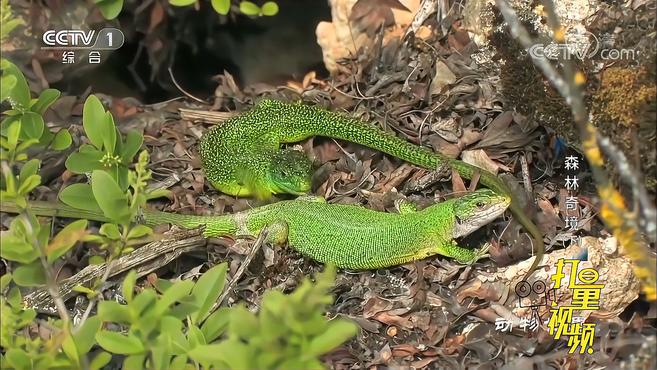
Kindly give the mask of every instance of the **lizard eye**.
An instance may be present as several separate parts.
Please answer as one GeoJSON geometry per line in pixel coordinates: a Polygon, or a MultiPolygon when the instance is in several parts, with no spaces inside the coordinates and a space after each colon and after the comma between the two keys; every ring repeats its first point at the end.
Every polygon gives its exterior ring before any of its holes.
{"type": "Polygon", "coordinates": [[[486,204],[482,201],[478,201],[476,204],[477,207],[479,208],[483,208],[485,205],[486,204]]]}

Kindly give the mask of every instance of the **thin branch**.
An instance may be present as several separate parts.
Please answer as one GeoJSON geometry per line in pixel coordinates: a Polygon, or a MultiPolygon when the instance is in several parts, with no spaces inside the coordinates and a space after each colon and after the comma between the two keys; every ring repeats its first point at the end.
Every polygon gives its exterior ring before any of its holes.
{"type": "Polygon", "coordinates": [[[205,101],[201,99],[196,97],[190,93],[183,89],[181,85],[179,85],[174,76],[171,67],[170,67],[166,70],[168,70],[172,82],[176,87],[181,92],[186,96],[200,103],[207,105],[208,103],[205,101]]]}
{"type": "Polygon", "coordinates": [[[259,234],[257,238],[254,242],[249,253],[238,269],[235,274],[218,299],[212,307],[209,312],[210,313],[214,312],[223,302],[235,285],[241,278],[244,273],[259,250],[260,250],[266,239],[269,231],[265,228],[259,234]]]}
{"type": "MultiPolygon", "coordinates": [[[[199,230],[191,230],[174,234],[168,239],[150,243],[129,253],[117,259],[110,266],[106,263],[88,266],[69,278],[59,282],[56,291],[64,302],[75,294],[73,288],[79,285],[87,285],[104,274],[109,267],[109,277],[114,276],[136,267],[138,277],[143,276],[167,264],[182,254],[203,246],[207,243],[199,230]]],[[[57,312],[53,305],[52,297],[47,290],[40,289],[25,296],[23,301],[26,306],[35,308],[38,312],[53,314],[57,312]]]]}
{"type": "Polygon", "coordinates": [[[614,164],[621,175],[621,179],[625,181],[631,187],[634,199],[638,200],[640,205],[639,209],[642,217],[640,224],[650,241],[655,242],[657,237],[657,211],[654,205],[651,201],[646,189],[641,182],[642,178],[636,174],[639,173],[630,164],[626,156],[609,138],[597,133],[597,139],[598,143],[604,152],[614,164]]]}

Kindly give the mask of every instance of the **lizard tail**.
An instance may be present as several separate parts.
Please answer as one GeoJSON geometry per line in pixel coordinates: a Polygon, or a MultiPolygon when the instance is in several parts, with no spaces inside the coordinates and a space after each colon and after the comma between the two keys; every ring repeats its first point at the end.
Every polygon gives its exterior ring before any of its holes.
{"type": "MultiPolygon", "coordinates": [[[[205,226],[204,235],[207,237],[217,237],[229,235],[234,235],[237,230],[237,226],[232,215],[210,216],[204,216],[184,215],[158,211],[144,210],[137,221],[150,226],[168,223],[184,228],[189,229],[205,226]]],[[[34,201],[29,201],[28,206],[31,212],[37,216],[58,217],[80,219],[85,219],[102,222],[112,222],[112,220],[105,216],[102,211],[94,211],[75,208],[60,202],[34,201]]],[[[19,213],[20,209],[12,202],[3,201],[0,205],[0,212],[11,213],[19,213]]]]}

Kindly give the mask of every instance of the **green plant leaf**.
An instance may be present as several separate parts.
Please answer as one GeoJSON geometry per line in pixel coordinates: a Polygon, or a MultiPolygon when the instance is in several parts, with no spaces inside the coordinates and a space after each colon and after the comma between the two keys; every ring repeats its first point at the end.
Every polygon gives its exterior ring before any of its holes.
{"type": "Polygon", "coordinates": [[[127,356],[124,360],[122,365],[122,369],[130,369],[141,370],[146,369],[144,365],[144,361],[146,360],[146,355],[130,355],[132,356],[127,356]]]}
{"type": "Polygon", "coordinates": [[[32,159],[22,165],[19,175],[19,180],[23,180],[33,175],[36,175],[39,170],[40,164],[40,160],[36,159],[32,159]]]}
{"type": "Polygon", "coordinates": [[[169,4],[170,4],[174,6],[187,6],[195,3],[198,0],[169,0],[169,4]]]}
{"type": "Polygon", "coordinates": [[[20,120],[13,120],[8,124],[7,133],[7,148],[10,150],[15,150],[18,144],[18,140],[20,136],[22,123],[20,120]]]}
{"type": "Polygon", "coordinates": [[[183,324],[181,319],[167,315],[160,320],[160,331],[161,335],[167,337],[171,344],[171,352],[174,354],[184,354],[191,348],[183,332],[183,324]]]}
{"type": "Polygon", "coordinates": [[[137,275],[135,270],[130,270],[124,279],[122,286],[122,294],[127,303],[132,302],[134,295],[134,288],[136,284],[137,275]]]}
{"type": "Polygon", "coordinates": [[[226,15],[229,13],[230,9],[231,1],[229,0],[211,0],[211,4],[213,8],[217,13],[222,15],[226,15]]]}
{"type": "Polygon", "coordinates": [[[176,355],[172,360],[169,365],[169,369],[172,370],[184,370],[191,369],[187,367],[188,359],[189,358],[185,355],[176,355]]]}
{"type": "Polygon", "coordinates": [[[1,257],[8,260],[24,264],[28,264],[37,259],[39,255],[38,251],[23,239],[16,236],[9,232],[2,232],[0,254],[1,257]]]}
{"type": "Polygon", "coordinates": [[[67,169],[74,173],[82,174],[90,172],[94,170],[102,169],[103,167],[101,160],[105,154],[103,152],[96,150],[92,151],[78,152],[70,154],[65,163],[67,169]]]}
{"type": "Polygon", "coordinates": [[[51,148],[58,151],[67,149],[72,143],[72,137],[67,129],[62,129],[57,132],[51,144],[51,148]]]}
{"type": "MultiPolygon", "coordinates": [[[[132,331],[140,333],[140,336],[146,338],[150,336],[158,326],[160,318],[160,316],[154,313],[152,309],[148,309],[141,313],[137,313],[134,311],[130,311],[133,319],[131,326],[132,331]]],[[[133,302],[135,302],[138,300],[139,296],[137,296],[133,302]]]]}
{"type": "Polygon", "coordinates": [[[183,280],[173,284],[172,286],[163,293],[157,303],[157,312],[160,314],[164,313],[169,307],[183,298],[189,295],[191,291],[194,286],[194,282],[190,280],[183,280]]]}
{"type": "Polygon", "coordinates": [[[265,292],[262,301],[259,316],[261,338],[266,341],[273,341],[282,336],[286,336],[288,328],[286,325],[281,325],[281,320],[285,320],[285,310],[289,307],[283,293],[275,290],[270,290],[265,292]]]}
{"type": "MultiPolygon", "coordinates": [[[[16,286],[15,286],[11,288],[10,289],[6,296],[7,302],[12,308],[19,309],[23,309],[22,294],[21,296],[20,289],[16,286]]],[[[28,312],[28,310],[27,310],[23,312],[28,312]]]]}
{"type": "Polygon", "coordinates": [[[89,265],[98,265],[102,264],[106,262],[104,258],[101,256],[96,255],[94,256],[90,256],[88,261],[89,265]]]}
{"type": "Polygon", "coordinates": [[[5,291],[5,290],[10,282],[12,281],[12,274],[9,272],[6,273],[0,277],[0,291],[5,291]]]}
{"type": "Polygon", "coordinates": [[[26,195],[39,185],[40,185],[41,181],[41,177],[38,175],[33,175],[23,179],[21,179],[19,187],[17,191],[19,195],[26,195]]]}
{"type": "Polygon", "coordinates": [[[169,370],[166,366],[169,362],[171,355],[166,342],[164,338],[158,337],[155,344],[150,347],[149,360],[149,364],[151,369],[158,370],[169,370]]]}
{"type": "Polygon", "coordinates": [[[273,1],[269,1],[265,3],[264,3],[261,8],[262,14],[265,16],[272,16],[276,15],[279,11],[279,8],[277,3],[273,1]]]}
{"type": "Polygon", "coordinates": [[[189,351],[188,355],[194,360],[202,363],[225,364],[229,366],[215,366],[219,368],[242,369],[249,369],[254,367],[250,365],[250,361],[253,357],[247,345],[235,340],[228,340],[218,344],[203,345],[199,346],[189,351]]]}
{"type": "Polygon", "coordinates": [[[76,364],[80,364],[80,356],[79,352],[72,335],[69,330],[62,334],[66,336],[65,337],[62,343],[61,347],[67,358],[72,362],[76,364]]]}
{"type": "MultiPolygon", "coordinates": [[[[225,307],[221,307],[207,317],[201,326],[201,330],[207,342],[212,342],[216,339],[223,334],[227,327],[230,319],[230,308],[225,307]]],[[[275,324],[280,325],[280,323],[278,322],[275,324]]]]}
{"type": "Polygon", "coordinates": [[[38,140],[38,144],[45,147],[49,146],[55,136],[48,128],[44,129],[41,136],[38,140]]]}
{"type": "Polygon", "coordinates": [[[113,117],[110,111],[106,111],[105,115],[103,127],[103,142],[106,152],[113,153],[115,152],[117,132],[113,117]]]}
{"type": "Polygon", "coordinates": [[[80,219],[69,224],[56,235],[49,244],[46,249],[47,260],[51,263],[62,256],[71,248],[84,236],[88,233],[86,229],[88,224],[87,219],[80,219]]]}
{"type": "Polygon", "coordinates": [[[96,342],[95,337],[96,333],[100,330],[102,324],[102,320],[97,316],[90,316],[78,329],[73,336],[79,355],[82,356],[86,355],[91,349],[96,342]]]}
{"type": "Polygon", "coordinates": [[[206,344],[206,340],[203,334],[200,329],[196,326],[192,325],[188,328],[187,335],[191,348],[193,348],[197,346],[204,345],[206,344]]]}
{"type": "Polygon", "coordinates": [[[22,127],[21,128],[21,139],[37,139],[41,138],[44,130],[45,124],[42,116],[36,113],[32,112],[25,112],[21,118],[22,127]]]}
{"type": "Polygon", "coordinates": [[[37,139],[27,139],[21,142],[20,142],[16,148],[16,152],[21,154],[16,154],[16,160],[21,161],[27,160],[27,155],[23,152],[33,145],[37,144],[40,141],[37,139]]]}
{"type": "Polygon", "coordinates": [[[38,98],[32,106],[31,109],[34,112],[41,115],[58,99],[60,95],[60,91],[53,89],[50,88],[43,90],[40,94],[38,98]]]}
{"type": "Polygon", "coordinates": [[[11,75],[3,75],[0,80],[0,102],[6,100],[10,95],[12,89],[16,86],[17,80],[15,76],[11,75]]]}
{"type": "Polygon", "coordinates": [[[98,304],[98,316],[104,321],[114,322],[119,323],[129,323],[131,319],[128,307],[124,305],[122,305],[115,301],[103,301],[98,304]]]}
{"type": "Polygon", "coordinates": [[[194,286],[191,296],[193,296],[199,307],[198,312],[192,317],[194,323],[201,323],[209,314],[212,307],[222,292],[225,284],[227,266],[226,262],[213,267],[204,273],[203,273],[194,286]]]}
{"type": "Polygon", "coordinates": [[[117,17],[120,13],[122,9],[124,1],[122,0],[94,0],[104,18],[107,20],[111,20],[117,17]]]}
{"type": "Polygon", "coordinates": [[[148,289],[143,291],[139,294],[134,297],[133,300],[129,306],[131,314],[132,314],[136,317],[142,316],[143,312],[147,311],[157,300],[157,295],[152,289],[148,289]]]}
{"type": "Polygon", "coordinates": [[[143,142],[143,135],[135,130],[130,130],[126,135],[125,142],[123,146],[120,154],[122,163],[126,164],[132,163],[133,159],[135,155],[140,149],[143,142]]]}
{"type": "Polygon", "coordinates": [[[136,239],[153,234],[153,230],[149,227],[145,225],[134,225],[136,226],[132,227],[128,233],[127,238],[128,240],[132,239],[136,239]]]}
{"type": "Polygon", "coordinates": [[[127,198],[125,194],[116,182],[107,172],[99,170],[93,170],[91,178],[91,185],[94,196],[105,216],[120,224],[128,224],[130,221],[130,211],[127,198]]]}
{"type": "Polygon", "coordinates": [[[246,15],[252,16],[256,16],[260,15],[261,11],[260,7],[254,3],[249,1],[241,1],[241,2],[239,7],[241,12],[246,15]]]}
{"type": "Polygon", "coordinates": [[[13,280],[17,285],[25,287],[33,287],[45,285],[46,279],[45,273],[40,261],[36,261],[29,264],[24,264],[17,267],[16,268],[13,273],[13,280]]]}
{"type": "Polygon", "coordinates": [[[145,352],[144,346],[140,339],[130,332],[126,336],[116,332],[104,330],[96,334],[96,340],[101,347],[110,353],[126,355],[137,355],[145,352]]]}
{"type": "Polygon", "coordinates": [[[3,61],[3,76],[12,76],[16,79],[15,84],[9,92],[8,97],[10,100],[13,109],[23,112],[28,109],[31,99],[29,86],[23,74],[17,66],[5,59],[3,61]]]}
{"type": "Polygon", "coordinates": [[[259,323],[255,315],[243,306],[241,305],[233,308],[231,314],[229,326],[229,330],[231,337],[233,336],[245,339],[252,337],[259,331],[259,323]]]}
{"type": "Polygon", "coordinates": [[[72,288],[73,291],[78,292],[84,294],[88,296],[92,296],[96,295],[97,292],[87,287],[81,285],[77,285],[72,288]]]}
{"type": "Polygon", "coordinates": [[[92,370],[99,370],[103,368],[111,361],[112,357],[110,353],[103,351],[99,353],[90,361],[89,365],[89,369],[92,370]]]}
{"type": "Polygon", "coordinates": [[[353,323],[347,320],[341,319],[335,319],[329,322],[329,325],[326,331],[312,339],[305,354],[312,356],[319,356],[329,352],[357,334],[358,330],[357,326],[353,323]]]}
{"type": "Polygon", "coordinates": [[[27,353],[23,350],[19,348],[11,348],[7,350],[4,356],[7,363],[13,368],[19,370],[28,369],[32,369],[32,361],[27,353]]]}
{"type": "Polygon", "coordinates": [[[95,95],[89,95],[84,104],[83,111],[83,126],[86,134],[91,144],[99,150],[102,150],[103,140],[103,136],[105,132],[105,110],[100,100],[95,95]]]}
{"type": "Polygon", "coordinates": [[[157,198],[164,197],[168,197],[172,193],[169,189],[159,188],[157,189],[148,190],[148,192],[146,196],[146,200],[156,199],[157,198]]]}
{"type": "Polygon", "coordinates": [[[72,207],[97,213],[101,213],[102,211],[100,207],[96,201],[90,184],[72,184],[61,191],[58,198],[64,203],[72,207]]]}
{"type": "Polygon", "coordinates": [[[99,231],[100,234],[106,237],[111,240],[118,240],[121,238],[121,234],[117,225],[116,224],[108,223],[104,223],[101,227],[99,231]]]}

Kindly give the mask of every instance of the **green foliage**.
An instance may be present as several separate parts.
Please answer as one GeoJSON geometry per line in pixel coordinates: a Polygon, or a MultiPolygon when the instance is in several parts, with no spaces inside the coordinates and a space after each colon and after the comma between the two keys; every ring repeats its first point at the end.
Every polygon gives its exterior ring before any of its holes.
{"type": "Polygon", "coordinates": [[[63,128],[56,135],[46,128],[42,115],[46,110],[60,95],[59,91],[52,89],[45,89],[36,99],[32,99],[26,79],[17,67],[7,59],[0,59],[0,67],[2,74],[2,90],[0,94],[1,101],[8,101],[13,109],[3,112],[5,117],[0,124],[0,132],[2,136],[0,143],[0,159],[13,164],[17,161],[23,161],[27,159],[27,149],[36,145],[57,150],[62,150],[67,148],[71,141],[69,132],[63,128]],[[59,136],[58,141],[54,142],[55,136],[59,136]]]}
{"type": "Polygon", "coordinates": [[[211,0],[211,4],[214,10],[219,14],[223,15],[227,15],[228,14],[230,10],[231,2],[230,0],[211,0]]]}
{"type": "MultiPolygon", "coordinates": [[[[91,94],[85,102],[83,110],[83,125],[85,133],[90,143],[81,146],[78,152],[71,154],[66,161],[66,166],[71,172],[80,174],[91,173],[96,170],[102,170],[112,177],[114,183],[118,184],[123,193],[128,187],[128,167],[132,162],[143,141],[143,135],[135,131],[131,131],[126,134],[125,139],[121,136],[116,127],[111,113],[105,110],[99,99],[91,94]]],[[[96,208],[95,204],[89,206],[96,208]]]]}
{"type": "Polygon", "coordinates": [[[254,3],[249,1],[241,1],[240,6],[240,10],[243,14],[251,16],[272,16],[277,14],[279,9],[277,3],[270,1],[265,3],[260,7],[254,3]]]}
{"type": "MultiPolygon", "coordinates": [[[[278,4],[273,1],[267,1],[261,7],[250,1],[240,1],[237,7],[242,14],[250,16],[273,16],[277,14],[279,10],[278,4]]],[[[93,0],[96,5],[99,9],[104,18],[109,20],[117,17],[122,9],[124,0],[93,0]]],[[[210,4],[215,12],[221,15],[227,15],[231,12],[232,0],[210,0],[210,4]]],[[[168,0],[169,4],[176,7],[182,7],[195,5],[199,0],[168,0]]]]}
{"type": "MultiPolygon", "coordinates": [[[[9,4],[9,0],[0,0],[0,43],[4,43],[8,35],[19,25],[23,24],[22,20],[13,17],[9,4]]],[[[0,100],[4,100],[4,96],[3,94],[0,100]]],[[[3,86],[5,81],[3,80],[3,86]]]]}
{"type": "MultiPolygon", "coordinates": [[[[102,323],[99,317],[90,317],[73,333],[61,327],[62,322],[58,320],[48,322],[52,332],[50,337],[45,339],[41,336],[31,336],[22,334],[33,322],[36,317],[35,309],[24,309],[21,294],[17,287],[12,287],[7,294],[0,297],[0,344],[6,351],[0,358],[0,369],[99,369],[107,364],[112,357],[108,352],[100,351],[90,361],[87,357],[91,348],[96,344],[95,335],[100,329],[102,323]]],[[[12,277],[12,275],[4,275],[2,285],[4,291],[12,277]]]]}
{"type": "Polygon", "coordinates": [[[228,318],[218,311],[208,317],[200,328],[208,344],[199,345],[189,351],[189,356],[200,363],[221,368],[237,369],[252,368],[266,369],[275,368],[296,368],[303,369],[324,368],[318,357],[332,350],[357,334],[357,326],[348,320],[340,319],[326,320],[323,314],[324,307],[332,302],[332,298],[327,293],[335,277],[335,269],[327,265],[325,272],[319,275],[315,284],[306,279],[290,296],[277,291],[266,292],[261,303],[258,316],[241,306],[230,309],[228,318]],[[227,326],[227,337],[222,341],[210,343],[227,326]]]}
{"type": "Polygon", "coordinates": [[[102,14],[105,19],[110,20],[116,18],[122,9],[124,1],[122,0],[94,0],[94,2],[98,7],[102,14]]]}
{"type": "MultiPolygon", "coordinates": [[[[242,14],[250,16],[272,16],[277,14],[279,9],[278,4],[272,0],[265,3],[261,7],[250,1],[240,1],[238,8],[242,14]]],[[[231,0],[210,0],[212,8],[220,15],[226,15],[230,13],[232,2],[231,0]]],[[[197,3],[197,0],[169,0],[169,4],[180,7],[193,5],[193,4],[197,3]]]]}
{"type": "Polygon", "coordinates": [[[179,281],[174,283],[158,281],[161,291],[146,289],[135,295],[134,291],[136,276],[133,271],[125,277],[122,292],[128,304],[122,305],[111,300],[99,303],[98,316],[102,321],[115,323],[127,329],[122,333],[106,330],[99,331],[96,335],[97,342],[105,350],[112,353],[125,355],[124,368],[137,369],[165,369],[182,368],[190,361],[202,368],[244,369],[249,368],[324,368],[317,357],[328,352],[356,334],[357,326],[349,321],[341,319],[326,321],[323,315],[324,307],[333,300],[327,293],[335,276],[335,269],[331,267],[317,277],[315,285],[306,279],[296,291],[289,295],[273,291],[267,292],[263,299],[259,315],[248,311],[245,307],[221,308],[211,313],[211,308],[223,290],[226,276],[226,264],[221,264],[205,272],[197,282],[179,281]]]}

